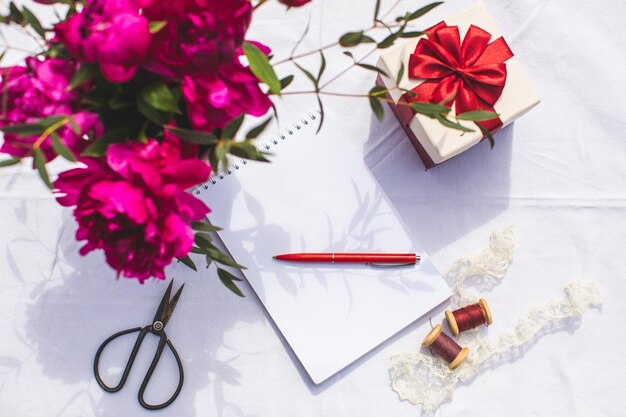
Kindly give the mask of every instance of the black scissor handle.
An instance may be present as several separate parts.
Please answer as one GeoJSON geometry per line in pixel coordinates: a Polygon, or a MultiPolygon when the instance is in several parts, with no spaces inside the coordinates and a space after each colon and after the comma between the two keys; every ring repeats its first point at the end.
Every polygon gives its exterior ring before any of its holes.
{"type": "Polygon", "coordinates": [[[145,327],[139,327],[125,330],[114,334],[108,338],[101,344],[96,353],[94,361],[94,375],[96,380],[102,389],[108,392],[113,393],[119,391],[124,386],[140,346],[145,336],[149,331],[149,326],[145,327]],[[124,335],[135,332],[139,332],[138,336],[128,360],[119,383],[115,386],[111,387],[105,384],[99,373],[99,362],[101,354],[108,344],[115,339],[124,335]]]}
{"type": "Polygon", "coordinates": [[[182,363],[178,354],[172,343],[167,338],[164,332],[159,334],[160,338],[158,347],[152,362],[142,382],[138,395],[138,399],[142,407],[151,410],[155,410],[164,408],[170,405],[178,396],[182,388],[184,380],[184,373],[182,363]],[[174,355],[179,371],[179,380],[177,388],[171,397],[165,402],[161,404],[155,405],[148,404],[144,399],[144,394],[153,373],[160,359],[162,353],[166,344],[174,355]]]}
{"type": "MultiPolygon", "coordinates": [[[[176,350],[166,335],[164,331],[152,332],[160,338],[158,346],[150,366],[143,380],[138,393],[138,399],[142,407],[151,410],[155,410],[164,408],[170,405],[178,396],[182,388],[184,380],[184,374],[182,362],[176,350]],[[171,397],[164,403],[155,405],[149,404],[144,400],[144,393],[159,361],[166,344],[169,347],[173,354],[178,366],[179,374],[179,380],[177,388],[171,397]]],[[[94,371],[95,379],[103,390],[112,393],[117,392],[122,389],[126,381],[143,340],[147,334],[151,332],[151,326],[146,326],[129,329],[116,333],[108,338],[101,344],[96,353],[94,361],[94,371]],[[134,332],[139,332],[135,343],[131,352],[119,383],[115,386],[111,387],[105,384],[100,375],[99,370],[99,362],[101,354],[108,344],[115,339],[122,336],[134,332]]]]}

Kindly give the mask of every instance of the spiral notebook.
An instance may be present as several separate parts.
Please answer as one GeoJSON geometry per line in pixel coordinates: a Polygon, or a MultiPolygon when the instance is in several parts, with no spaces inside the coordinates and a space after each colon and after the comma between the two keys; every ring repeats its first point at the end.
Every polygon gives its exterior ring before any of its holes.
{"type": "Polygon", "coordinates": [[[243,273],[287,342],[313,381],[318,384],[350,364],[450,297],[450,290],[416,240],[411,237],[363,160],[357,147],[329,124],[317,135],[318,113],[310,113],[275,136],[269,136],[257,142],[272,154],[270,163],[232,160],[228,171],[214,176],[196,191],[212,210],[208,217],[211,223],[223,228],[219,236],[234,259],[248,268],[243,273]],[[421,263],[408,267],[380,268],[366,265],[294,264],[273,260],[272,255],[291,252],[416,252],[422,256],[421,263]]]}

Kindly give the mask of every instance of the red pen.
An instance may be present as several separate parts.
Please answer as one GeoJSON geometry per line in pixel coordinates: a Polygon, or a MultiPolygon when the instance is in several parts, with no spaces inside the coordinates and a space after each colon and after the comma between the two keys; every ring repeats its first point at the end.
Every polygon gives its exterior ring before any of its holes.
{"type": "Polygon", "coordinates": [[[273,258],[279,260],[298,262],[340,263],[354,263],[377,264],[414,264],[420,260],[420,256],[414,253],[293,253],[291,254],[283,254],[274,256],[273,258]]]}

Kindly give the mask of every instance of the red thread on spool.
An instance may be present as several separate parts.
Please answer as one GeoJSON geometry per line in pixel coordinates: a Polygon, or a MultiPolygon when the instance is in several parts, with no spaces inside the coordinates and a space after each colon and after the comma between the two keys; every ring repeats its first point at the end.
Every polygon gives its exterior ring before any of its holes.
{"type": "Polygon", "coordinates": [[[441,325],[437,324],[423,340],[422,345],[430,348],[433,354],[440,357],[447,362],[450,369],[453,370],[457,368],[465,359],[470,350],[466,347],[461,347],[452,339],[444,333],[442,331],[441,325]]]}
{"type": "Polygon", "coordinates": [[[445,314],[450,328],[454,336],[458,336],[462,332],[478,327],[483,324],[488,325],[492,324],[492,316],[486,300],[481,298],[478,303],[467,306],[454,311],[446,310],[445,314]]]}

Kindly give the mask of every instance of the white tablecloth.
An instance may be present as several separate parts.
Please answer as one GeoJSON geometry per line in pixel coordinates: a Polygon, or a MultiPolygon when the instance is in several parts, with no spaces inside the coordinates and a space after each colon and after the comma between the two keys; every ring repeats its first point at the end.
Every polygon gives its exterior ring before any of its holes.
{"type": "MultiPolygon", "coordinates": [[[[402,216],[443,272],[459,257],[479,252],[487,243],[491,231],[514,223],[519,241],[513,264],[501,284],[485,294],[495,318],[487,333],[495,336],[509,329],[533,307],[562,296],[563,287],[572,280],[596,279],[605,302],[562,331],[548,332],[505,365],[488,369],[457,389],[453,397],[435,415],[528,416],[622,416],[626,405],[623,393],[625,308],[626,155],[625,90],[626,3],[613,1],[531,0],[486,0],[486,4],[544,101],[539,107],[497,135],[494,151],[485,142],[445,164],[427,172],[390,112],[382,125],[372,118],[366,100],[324,96],[328,119],[343,120],[344,130],[329,133],[362,143],[365,159],[402,216]]],[[[148,324],[165,287],[157,282],[117,281],[99,253],[80,258],[70,210],[59,207],[27,165],[0,170],[0,416],[100,416],[151,415],[137,404],[136,395],[150,351],[147,345],[124,390],[114,395],[103,392],[93,380],[92,357],[103,338],[121,329],[148,324]]],[[[417,350],[430,325],[423,319],[322,385],[314,386],[280,338],[249,287],[243,286],[248,297],[241,299],[225,290],[212,269],[193,275],[178,265],[169,271],[179,282],[187,281],[183,297],[167,329],[185,362],[186,380],[180,398],[160,415],[186,416],[420,416],[420,408],[399,400],[389,385],[390,355],[417,350]]],[[[342,2],[315,0],[309,6],[284,13],[279,4],[265,4],[256,15],[249,36],[270,44],[278,60],[287,56],[310,18],[311,29],[298,50],[303,52],[334,41],[343,33],[371,25],[374,0],[342,2]]],[[[355,69],[328,86],[329,91],[366,92],[373,81],[373,74],[355,69]]],[[[315,106],[315,98],[307,95],[277,99],[283,122],[315,106]]],[[[171,358],[166,356],[154,379],[153,399],[174,383],[175,373],[171,358]]],[[[423,28],[471,5],[473,0],[455,0],[446,3],[420,22],[423,28]]],[[[350,62],[336,50],[327,54],[328,65],[324,79],[329,80],[350,62]]],[[[395,12],[418,8],[423,2],[401,1],[395,12]]],[[[49,21],[53,15],[44,6],[32,5],[34,11],[49,21]]],[[[3,30],[10,41],[28,45],[12,31],[3,30]]],[[[290,90],[308,89],[308,83],[301,77],[290,90]]],[[[315,56],[302,62],[315,70],[315,56]]],[[[124,357],[121,350],[102,359],[124,357]]],[[[354,54],[362,57],[368,49],[359,47],[354,54]]],[[[60,162],[53,163],[53,171],[67,166],[60,162]]],[[[288,65],[279,68],[281,73],[293,71],[288,65]]],[[[383,1],[383,12],[395,2],[383,1]]]]}

